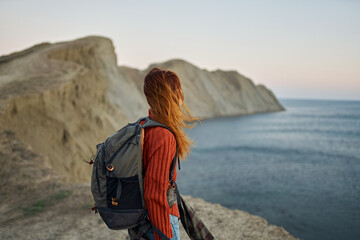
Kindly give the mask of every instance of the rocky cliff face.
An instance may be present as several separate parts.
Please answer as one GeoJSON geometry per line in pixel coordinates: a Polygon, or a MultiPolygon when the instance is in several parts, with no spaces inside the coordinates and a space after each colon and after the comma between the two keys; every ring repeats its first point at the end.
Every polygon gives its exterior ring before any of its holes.
{"type": "Polygon", "coordinates": [[[156,66],[175,71],[181,79],[186,101],[195,116],[204,117],[224,116],[283,110],[273,94],[263,85],[255,86],[252,81],[233,71],[218,71],[209,72],[182,60],[173,60],[158,64],[153,64],[143,71],[122,66],[117,66],[116,56],[114,52],[114,47],[110,39],[92,36],[71,41],[52,44],[42,43],[20,52],[15,53],[0,58],[0,120],[1,128],[15,133],[19,138],[32,146],[35,151],[45,156],[47,162],[68,181],[77,182],[88,181],[89,171],[82,167],[82,159],[88,157],[95,152],[94,146],[124,124],[147,114],[148,106],[142,91],[142,82],[145,75],[150,69],[156,66]]]}
{"type": "Polygon", "coordinates": [[[151,64],[147,69],[142,71],[125,67],[119,67],[119,71],[125,78],[132,79],[136,84],[142,96],[142,87],[144,76],[154,67],[158,67],[171,70],[177,73],[181,80],[186,102],[192,111],[196,116],[206,118],[213,117],[237,115],[265,112],[280,111],[285,110],[277,100],[273,93],[263,85],[260,84],[256,86],[251,80],[241,75],[235,71],[223,71],[219,70],[213,71],[208,71],[197,67],[183,60],[175,59],[162,63],[151,64]]]}
{"type": "MultiPolygon", "coordinates": [[[[81,160],[94,154],[96,144],[102,141],[110,134],[125,124],[147,114],[148,107],[142,92],[142,79],[152,67],[157,66],[173,70],[180,76],[184,88],[185,100],[196,116],[205,117],[221,116],[283,110],[273,94],[263,85],[256,86],[249,80],[235,72],[216,71],[212,72],[200,69],[182,60],[175,60],[153,65],[143,71],[117,65],[114,47],[110,39],[102,37],[92,36],[67,42],[49,43],[41,43],[23,51],[0,57],[0,165],[0,235],[0,239],[97,239],[104,236],[119,236],[126,240],[126,232],[117,232],[109,231],[97,216],[89,217],[86,210],[92,202],[88,185],[91,168],[81,160]]],[[[219,239],[294,239],[283,229],[269,224],[263,219],[243,212],[230,210],[188,197],[200,211],[209,227],[219,239]],[[228,229],[226,233],[222,232],[224,228],[228,229]],[[212,216],[215,211],[218,217],[212,216]]]]}
{"type": "Polygon", "coordinates": [[[87,38],[69,42],[36,46],[30,49],[27,54],[15,54],[0,58],[0,120],[1,128],[14,132],[23,141],[30,144],[35,151],[43,155],[48,163],[68,181],[88,181],[89,170],[82,166],[82,159],[88,157],[94,150],[94,144],[103,139],[121,124],[125,123],[125,116],[109,102],[107,94],[107,83],[117,76],[117,66],[112,44],[109,39],[101,38],[87,38]]]}

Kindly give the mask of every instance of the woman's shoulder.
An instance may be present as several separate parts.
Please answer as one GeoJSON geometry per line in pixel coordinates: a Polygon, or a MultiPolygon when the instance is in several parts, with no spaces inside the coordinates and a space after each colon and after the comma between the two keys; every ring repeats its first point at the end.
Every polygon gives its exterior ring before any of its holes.
{"type": "Polygon", "coordinates": [[[145,132],[144,151],[146,152],[145,156],[150,156],[156,151],[159,153],[164,152],[168,152],[172,154],[174,154],[176,150],[176,141],[174,136],[168,129],[161,127],[148,127],[150,128],[145,128],[145,132]]]}
{"type": "Polygon", "coordinates": [[[155,138],[159,140],[163,139],[164,140],[171,141],[175,141],[175,138],[172,132],[166,128],[158,126],[157,127],[153,127],[145,128],[145,138],[146,136],[150,137],[155,138]]]}

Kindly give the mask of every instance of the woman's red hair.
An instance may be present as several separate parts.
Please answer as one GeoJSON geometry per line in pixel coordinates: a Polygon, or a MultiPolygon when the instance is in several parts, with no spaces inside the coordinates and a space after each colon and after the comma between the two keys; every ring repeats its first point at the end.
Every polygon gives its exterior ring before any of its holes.
{"type": "Polygon", "coordinates": [[[154,68],[145,76],[144,83],[144,92],[151,111],[152,118],[157,121],[169,127],[172,131],[174,133],[177,144],[177,151],[181,159],[185,159],[185,156],[191,151],[191,147],[193,143],[184,132],[182,128],[192,128],[199,119],[190,115],[188,108],[185,106],[184,97],[179,77],[174,72],[158,68],[154,68]],[[193,122],[190,126],[186,123],[190,123],[193,122]]]}

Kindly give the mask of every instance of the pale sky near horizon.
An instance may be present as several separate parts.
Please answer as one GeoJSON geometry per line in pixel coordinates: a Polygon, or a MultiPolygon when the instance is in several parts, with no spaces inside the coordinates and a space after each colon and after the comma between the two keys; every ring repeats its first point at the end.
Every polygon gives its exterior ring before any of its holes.
{"type": "Polygon", "coordinates": [[[124,65],[144,69],[151,63],[160,62],[175,58],[183,59],[201,68],[209,70],[234,70],[253,80],[255,84],[264,84],[279,98],[336,99],[353,99],[360,100],[360,0],[289,0],[215,1],[211,0],[188,1],[154,1],[66,0],[61,1],[39,0],[28,1],[12,0],[0,0],[0,56],[25,49],[41,42],[54,42],[68,41],[91,35],[98,35],[110,38],[113,42],[119,65],[124,65]]]}

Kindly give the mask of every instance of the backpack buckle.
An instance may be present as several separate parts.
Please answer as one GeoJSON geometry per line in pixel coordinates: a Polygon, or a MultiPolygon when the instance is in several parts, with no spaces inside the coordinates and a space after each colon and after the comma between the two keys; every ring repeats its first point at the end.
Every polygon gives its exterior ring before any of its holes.
{"type": "Polygon", "coordinates": [[[114,206],[118,206],[118,204],[115,200],[115,198],[112,198],[112,205],[114,206]]]}
{"type": "Polygon", "coordinates": [[[107,166],[106,164],[106,169],[110,171],[113,171],[114,170],[114,166],[112,164],[108,164],[107,166]]]}

